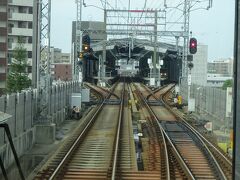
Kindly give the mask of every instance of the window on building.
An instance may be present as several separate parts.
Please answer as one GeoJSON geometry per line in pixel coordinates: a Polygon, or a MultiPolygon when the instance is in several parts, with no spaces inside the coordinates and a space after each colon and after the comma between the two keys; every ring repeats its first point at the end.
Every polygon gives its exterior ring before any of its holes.
{"type": "Polygon", "coordinates": [[[32,51],[28,51],[28,58],[30,58],[31,60],[32,56],[32,51]]]}
{"type": "Polygon", "coordinates": [[[28,66],[27,69],[27,73],[32,73],[32,66],[28,66]]]}
{"type": "Polygon", "coordinates": [[[8,51],[8,64],[10,64],[12,62],[13,54],[12,52],[8,51]]]}
{"type": "Polygon", "coordinates": [[[22,21],[19,21],[18,24],[18,28],[27,28],[27,26],[26,22],[22,21]]]}
{"type": "Polygon", "coordinates": [[[28,37],[28,43],[31,44],[32,44],[32,37],[28,37]]]}
{"type": "Polygon", "coordinates": [[[9,7],[8,10],[9,14],[13,13],[15,11],[14,8],[9,7]]]}
{"type": "Polygon", "coordinates": [[[21,39],[22,43],[27,43],[27,37],[21,36],[21,39]]]}
{"type": "Polygon", "coordinates": [[[27,13],[27,8],[22,6],[19,6],[19,13],[27,13]]]}
{"type": "Polygon", "coordinates": [[[14,24],[13,23],[9,23],[8,26],[9,28],[13,28],[14,26],[14,24]]]}
{"type": "Polygon", "coordinates": [[[29,22],[28,25],[28,29],[32,29],[32,22],[29,22]]]}
{"type": "Polygon", "coordinates": [[[31,7],[29,7],[29,14],[33,14],[33,8],[31,7]]]}

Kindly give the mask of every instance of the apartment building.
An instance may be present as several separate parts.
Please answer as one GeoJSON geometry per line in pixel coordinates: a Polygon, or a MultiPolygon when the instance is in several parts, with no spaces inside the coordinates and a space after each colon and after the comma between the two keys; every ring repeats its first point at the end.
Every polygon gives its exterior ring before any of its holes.
{"type": "Polygon", "coordinates": [[[11,64],[13,56],[13,51],[14,49],[17,45],[19,37],[21,37],[21,39],[24,44],[24,48],[26,48],[28,56],[28,63],[29,67],[28,70],[30,79],[31,77],[32,57],[33,43],[32,45],[33,31],[33,1],[31,0],[10,0],[8,4],[8,64],[11,64]]]}
{"type": "Polygon", "coordinates": [[[225,59],[218,59],[208,63],[208,73],[213,74],[220,74],[224,77],[229,76],[227,77],[231,77],[233,74],[233,59],[231,58],[227,58],[225,59]]]}
{"type": "Polygon", "coordinates": [[[222,86],[226,80],[232,80],[233,78],[233,59],[231,58],[221,58],[208,63],[208,69],[207,80],[207,84],[208,86],[217,87],[222,87],[222,86]]]}
{"type": "Polygon", "coordinates": [[[11,64],[13,57],[13,50],[17,45],[19,37],[21,37],[21,39],[24,44],[24,48],[26,48],[28,56],[28,67],[29,77],[32,78],[31,70],[32,72],[32,55],[33,45],[32,41],[33,35],[33,0],[1,0],[0,3],[0,89],[4,89],[6,86],[7,69],[7,65],[11,64]]]}
{"type": "Polygon", "coordinates": [[[8,35],[7,25],[8,17],[8,0],[1,0],[0,3],[0,95],[2,94],[2,90],[5,88],[6,84],[7,63],[7,59],[8,35]]]}
{"type": "Polygon", "coordinates": [[[207,45],[199,44],[197,53],[193,55],[193,62],[194,66],[192,70],[191,69],[192,79],[192,83],[195,84],[203,86],[206,86],[207,82],[207,67],[208,51],[208,47],[207,45]]]}

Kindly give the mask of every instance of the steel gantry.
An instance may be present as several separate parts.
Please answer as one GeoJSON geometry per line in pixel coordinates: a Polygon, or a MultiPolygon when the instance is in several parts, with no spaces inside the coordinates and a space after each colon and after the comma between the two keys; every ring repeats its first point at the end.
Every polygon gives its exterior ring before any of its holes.
{"type": "MultiPolygon", "coordinates": [[[[50,102],[51,84],[52,86],[51,78],[50,63],[51,65],[50,54],[50,41],[51,37],[50,33],[51,21],[51,0],[35,0],[34,3],[34,9],[35,7],[34,16],[35,24],[34,35],[37,39],[34,44],[34,53],[33,57],[37,60],[33,64],[33,82],[34,87],[36,87],[38,91],[38,107],[39,113],[38,118],[38,122],[45,123],[51,123],[50,110],[50,102]]],[[[81,38],[82,34],[81,29],[81,22],[82,0],[76,0],[77,6],[77,23],[76,30],[77,34],[75,48],[76,46],[75,56],[73,62],[74,71],[73,72],[73,81],[78,79],[81,83],[81,69],[78,62],[77,52],[80,52],[81,48],[81,38]]]]}
{"type": "MultiPolygon", "coordinates": [[[[188,52],[189,26],[189,20],[191,4],[191,0],[184,0],[184,8],[183,12],[184,16],[183,29],[176,31],[171,31],[165,28],[168,23],[166,19],[167,11],[167,1],[165,0],[163,9],[156,9],[130,10],[132,9],[125,10],[121,9],[107,8],[107,4],[110,6],[106,0],[104,4],[104,20],[106,27],[106,39],[103,43],[103,53],[102,58],[104,63],[106,60],[106,44],[109,37],[122,37],[127,35],[127,37],[139,37],[148,36],[153,43],[154,51],[153,61],[154,73],[158,74],[156,68],[157,60],[158,60],[156,51],[158,42],[161,37],[168,36],[176,37],[176,46],[177,48],[180,36],[184,39],[183,52],[183,60],[182,77],[187,77],[187,65],[186,60],[188,52]]],[[[33,82],[36,81],[33,85],[38,88],[40,105],[39,107],[41,116],[41,121],[49,121],[48,115],[50,111],[50,90],[51,84],[50,61],[50,43],[51,5],[51,0],[35,0],[34,2],[36,6],[34,14],[35,22],[34,26],[38,27],[34,31],[37,40],[34,44],[36,51],[33,55],[37,60],[37,61],[33,63],[33,82]]],[[[76,34],[74,48],[74,57],[72,58],[73,68],[73,80],[78,80],[81,84],[82,80],[82,73],[81,66],[79,62],[78,54],[81,50],[82,46],[82,29],[81,25],[82,17],[82,10],[83,0],[75,0],[77,7],[76,34]]],[[[209,8],[211,5],[212,0],[209,0],[209,8]]],[[[117,3],[115,7],[118,8],[117,3]]],[[[130,41],[129,45],[133,43],[130,41]]]]}
{"type": "Polygon", "coordinates": [[[83,1],[81,0],[76,0],[77,10],[76,23],[76,27],[75,31],[76,31],[74,53],[74,57],[72,61],[73,69],[73,80],[79,80],[77,81],[82,82],[82,73],[79,61],[78,53],[82,51],[82,31],[81,27],[82,15],[82,9],[83,1]]]}
{"type": "Polygon", "coordinates": [[[51,36],[50,37],[51,14],[51,0],[35,0],[34,3],[34,30],[33,30],[35,38],[34,37],[33,59],[36,59],[33,63],[33,87],[37,88],[38,104],[38,112],[39,112],[37,120],[39,122],[46,123],[50,123],[51,121],[49,116],[50,112],[50,91],[51,83],[50,60],[50,42],[51,36]]]}

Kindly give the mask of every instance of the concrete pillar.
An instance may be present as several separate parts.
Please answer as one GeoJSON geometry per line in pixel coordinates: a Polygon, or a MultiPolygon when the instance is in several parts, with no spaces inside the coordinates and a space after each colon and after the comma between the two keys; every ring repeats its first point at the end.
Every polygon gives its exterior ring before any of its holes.
{"type": "Polygon", "coordinates": [[[39,31],[38,10],[38,1],[34,1],[33,12],[33,50],[32,55],[33,53],[32,64],[32,86],[35,88],[37,88],[38,79],[37,76],[38,75],[37,60],[39,58],[38,53],[39,53],[38,46],[39,31]]]}

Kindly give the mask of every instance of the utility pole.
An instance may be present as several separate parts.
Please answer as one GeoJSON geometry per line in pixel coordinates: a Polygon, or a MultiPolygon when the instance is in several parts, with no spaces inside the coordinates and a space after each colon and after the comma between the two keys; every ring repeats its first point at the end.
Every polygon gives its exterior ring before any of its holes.
{"type": "MultiPolygon", "coordinates": [[[[106,70],[105,66],[106,60],[106,46],[107,36],[107,32],[103,42],[103,55],[102,53],[103,66],[100,68],[103,68],[102,72],[104,77],[102,77],[103,79],[106,75],[106,70]]],[[[106,30],[107,18],[107,11],[106,6],[106,2],[105,0],[104,11],[104,24],[106,30]]]]}
{"type": "Polygon", "coordinates": [[[99,65],[98,70],[99,80],[101,84],[102,81],[102,75],[103,69],[102,71],[103,63],[102,55],[99,55],[99,60],[98,64],[99,62],[98,67],[99,65]]]}
{"type": "Polygon", "coordinates": [[[187,74],[188,70],[187,63],[188,47],[189,35],[189,27],[190,11],[190,0],[185,0],[184,3],[184,31],[186,35],[184,38],[183,52],[182,61],[182,77],[187,78],[187,74]]]}
{"type": "Polygon", "coordinates": [[[78,62],[78,52],[81,52],[82,50],[82,32],[81,28],[82,14],[82,4],[83,4],[82,0],[76,0],[77,8],[77,13],[76,28],[75,51],[74,69],[74,75],[73,79],[76,80],[78,80],[80,83],[81,85],[82,81],[82,70],[79,63],[78,62]]]}
{"type": "MultiPolygon", "coordinates": [[[[155,18],[154,33],[154,48],[153,63],[153,70],[154,78],[158,77],[157,76],[157,70],[156,66],[157,62],[157,34],[158,18],[158,14],[157,9],[154,14],[155,16],[154,20],[155,18]]],[[[155,78],[155,82],[156,84],[156,80],[155,78]]]]}

